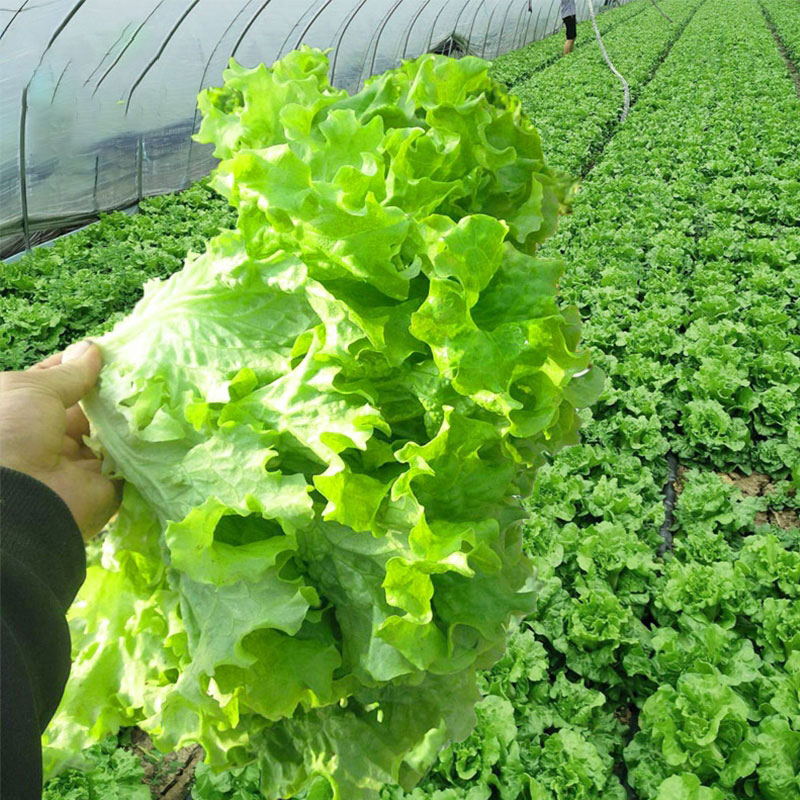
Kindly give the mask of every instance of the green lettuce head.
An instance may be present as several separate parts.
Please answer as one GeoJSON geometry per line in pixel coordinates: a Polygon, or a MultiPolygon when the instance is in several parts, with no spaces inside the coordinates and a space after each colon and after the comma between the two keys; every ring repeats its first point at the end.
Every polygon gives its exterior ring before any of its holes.
{"type": "Polygon", "coordinates": [[[199,95],[204,118],[197,140],[214,144],[221,159],[212,182],[238,210],[238,229],[221,233],[169,280],[149,282],[135,310],[99,341],[105,366],[85,409],[110,474],[126,480],[125,501],[71,618],[77,661],[68,695],[46,738],[46,763],[53,771],[67,752],[124,724],[139,724],[164,750],[197,741],[213,767],[258,762],[266,797],[373,798],[386,781],[413,786],[446,741],[466,737],[474,723],[475,673],[501,656],[509,620],[533,609],[534,584],[517,523],[537,465],[550,453],[576,441],[577,409],[592,401],[602,380],[578,349],[579,317],[555,302],[561,263],[537,258],[536,251],[569,203],[572,184],[545,167],[538,134],[514,100],[487,77],[487,62],[427,55],[373,79],[354,96],[330,87],[325,54],[304,47],[268,68],[244,69],[232,61],[223,87],[199,95]]]}

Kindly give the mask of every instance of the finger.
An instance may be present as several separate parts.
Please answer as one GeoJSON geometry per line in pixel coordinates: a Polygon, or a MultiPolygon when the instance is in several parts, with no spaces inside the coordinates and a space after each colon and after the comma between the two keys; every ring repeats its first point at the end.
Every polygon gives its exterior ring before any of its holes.
{"type": "Polygon", "coordinates": [[[100,474],[102,469],[102,461],[96,458],[84,458],[82,459],[78,459],[73,462],[75,466],[85,471],[100,474]]]}
{"type": "Polygon", "coordinates": [[[62,361],[63,352],[60,351],[55,353],[34,365],[30,368],[31,371],[45,369],[60,364],[62,361]]]}
{"type": "MultiPolygon", "coordinates": [[[[90,391],[95,384],[102,365],[102,357],[99,347],[92,343],[80,343],[89,345],[66,361],[48,368],[35,371],[37,382],[59,397],[65,408],[69,408],[74,405],[90,391]]],[[[65,351],[65,356],[69,357],[69,353],[65,351]]]]}
{"type": "Polygon", "coordinates": [[[84,435],[89,435],[90,429],[88,421],[79,405],[76,404],[68,409],[66,413],[66,434],[80,443],[84,435]]]}
{"type": "Polygon", "coordinates": [[[75,439],[67,435],[63,436],[62,453],[68,458],[72,460],[76,460],[82,457],[81,446],[75,439]]]}
{"type": "Polygon", "coordinates": [[[74,462],[84,462],[97,461],[100,465],[102,462],[89,447],[76,440],[66,435],[63,437],[62,452],[63,456],[74,462]]]}
{"type": "Polygon", "coordinates": [[[79,443],[78,459],[84,461],[90,461],[94,460],[100,462],[102,465],[102,459],[98,458],[96,454],[88,446],[79,443]]]}
{"type": "Polygon", "coordinates": [[[120,503],[118,488],[114,483],[103,476],[93,474],[93,470],[85,473],[87,506],[86,517],[78,523],[84,539],[88,540],[102,530],[116,511],[120,503]]]}

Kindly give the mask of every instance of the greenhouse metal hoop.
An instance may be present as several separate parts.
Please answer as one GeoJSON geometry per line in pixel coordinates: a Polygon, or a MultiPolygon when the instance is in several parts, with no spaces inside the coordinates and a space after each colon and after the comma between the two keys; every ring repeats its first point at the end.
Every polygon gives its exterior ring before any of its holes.
{"type": "MultiPolygon", "coordinates": [[[[519,46],[521,47],[526,46],[529,41],[531,23],[533,19],[533,15],[532,10],[529,15],[525,26],[525,30],[519,46]]],[[[538,14],[537,17],[538,20],[538,14]]],[[[534,34],[535,37],[535,31],[534,34]]]]}
{"type": "Polygon", "coordinates": [[[28,209],[26,163],[26,150],[25,133],[27,110],[27,97],[28,85],[23,89],[21,101],[21,111],[19,145],[19,165],[21,204],[21,208],[25,249],[30,251],[30,227],[28,209]]]}
{"type": "MultiPolygon", "coordinates": [[[[519,45],[517,36],[520,32],[521,23],[523,16],[527,9],[527,0],[523,0],[523,6],[521,11],[517,18],[517,22],[515,26],[512,41],[512,50],[518,49],[520,45],[519,45]]],[[[522,26],[522,30],[524,31],[524,26],[522,26]]]]}
{"type": "MultiPolygon", "coordinates": [[[[206,62],[201,79],[198,94],[205,86],[206,77],[212,61],[223,40],[236,22],[254,0],[247,0],[227,26],[215,45],[206,62]]],[[[191,167],[191,160],[194,142],[194,138],[190,136],[188,150],[186,170],[183,182],[185,186],[189,181],[189,171],[191,167]]],[[[195,105],[192,124],[192,130],[194,133],[197,126],[197,118],[199,111],[199,107],[195,105]]],[[[266,0],[263,6],[259,10],[259,14],[272,0],[266,0]]],[[[240,37],[230,56],[232,58],[241,39],[240,37]]],[[[253,20],[248,25],[252,24],[253,20]]]]}
{"type": "Polygon", "coordinates": [[[308,32],[321,15],[330,5],[333,0],[327,0],[312,18],[310,22],[306,26],[294,45],[293,50],[299,48],[308,32]]]}
{"type": "MultiPolygon", "coordinates": [[[[405,0],[396,0],[395,4],[391,9],[384,17],[378,29],[374,38],[375,42],[367,78],[374,74],[374,69],[381,37],[390,19],[402,4],[405,0]]],[[[362,71],[361,80],[365,80],[362,66],[362,71]]]]}
{"type": "MultiPolygon", "coordinates": [[[[337,41],[334,47],[334,58],[331,67],[331,82],[334,78],[338,59],[338,54],[341,48],[341,44],[346,33],[355,16],[358,14],[365,4],[367,0],[361,0],[361,2],[351,13],[346,22],[342,27],[337,41]]],[[[330,4],[331,0],[328,0],[325,7],[330,4]]],[[[363,61],[362,63],[362,73],[363,71],[363,61]]]]}
{"type": "Polygon", "coordinates": [[[85,4],[86,0],[79,0],[77,2],[58,27],[52,36],[42,56],[42,58],[54,43],[55,41],[84,4],[85,4]]]}
{"type": "Polygon", "coordinates": [[[538,10],[535,24],[534,29],[534,38],[537,34],[538,30],[538,24],[541,13],[543,8],[543,4],[539,4],[539,10],[538,10]]]}
{"type": "Polygon", "coordinates": [[[477,7],[472,21],[467,39],[468,39],[468,43],[472,41],[472,36],[477,18],[478,15],[481,9],[485,4],[486,0],[482,0],[477,7]]]}
{"type": "MultiPolygon", "coordinates": [[[[553,10],[556,0],[552,0],[550,8],[548,12],[548,19],[551,18],[553,10]]],[[[558,25],[554,27],[551,33],[555,33],[560,29],[561,25],[561,23],[558,24],[558,25]]]]}
{"type": "Polygon", "coordinates": [[[429,52],[432,46],[433,42],[433,38],[438,21],[442,14],[450,4],[450,0],[446,0],[444,4],[436,15],[433,22],[428,39],[428,43],[425,52],[429,52]]]}
{"type": "MultiPolygon", "coordinates": [[[[231,51],[230,58],[235,58],[237,52],[243,41],[261,14],[270,4],[272,0],[266,0],[251,18],[239,36],[231,51]]],[[[248,3],[240,10],[239,14],[249,5],[251,0],[248,0],[248,3]]],[[[237,14],[231,24],[240,16],[237,14]]],[[[211,57],[206,66],[210,65],[211,57]]],[[[220,40],[224,38],[224,33],[220,40]]],[[[216,51],[216,46],[214,50],[216,51]]]]}
{"type": "Polygon", "coordinates": [[[166,0],[160,0],[138,26],[126,44],[111,64],[98,81],[92,93],[92,97],[94,97],[102,84],[120,61],[140,32],[150,19],[163,4],[166,0]]]}
{"type": "MultiPolygon", "coordinates": [[[[425,0],[425,3],[419,8],[407,30],[403,52],[403,60],[406,59],[411,34],[416,23],[426,7],[430,4],[431,0],[425,0]]],[[[399,51],[399,44],[398,46],[398,53],[399,51]]]]}
{"type": "Polygon", "coordinates": [[[101,68],[108,57],[114,50],[127,33],[129,29],[133,24],[132,21],[128,23],[114,42],[107,50],[98,64],[85,80],[82,86],[86,87],[95,75],[101,68]]]}
{"type": "Polygon", "coordinates": [[[53,91],[50,102],[50,106],[54,104],[56,95],[65,74],[67,70],[72,63],[72,59],[69,59],[60,74],[53,91]]]}
{"type": "MultiPolygon", "coordinates": [[[[471,0],[467,0],[462,7],[461,11],[459,13],[453,26],[453,35],[457,32],[460,21],[463,14],[465,10],[470,6],[471,0]]],[[[451,41],[451,47],[448,56],[452,55],[452,38],[451,41]]]]}
{"type": "Polygon", "coordinates": [[[495,5],[491,13],[488,21],[486,30],[484,38],[483,47],[481,53],[481,57],[485,56],[486,47],[488,42],[488,38],[489,32],[491,28],[491,23],[493,18],[496,11],[497,6],[495,5]]]}
{"type": "MultiPolygon", "coordinates": [[[[531,13],[528,18],[527,22],[524,36],[520,46],[524,46],[528,41],[530,30],[530,24],[533,18],[533,14],[531,13]]],[[[537,16],[537,22],[538,20],[538,14],[537,16]]]]}
{"type": "Polygon", "coordinates": [[[504,16],[503,21],[498,38],[497,49],[495,54],[495,58],[499,57],[501,46],[502,48],[503,36],[508,18],[512,5],[510,2],[506,7],[506,11],[504,16]]]}
{"type": "MultiPolygon", "coordinates": [[[[296,30],[301,27],[303,21],[312,11],[316,3],[316,0],[311,0],[310,4],[302,14],[298,16],[297,20],[287,33],[276,54],[276,58],[280,58],[288,51],[287,47],[290,39],[296,30]]],[[[341,29],[341,25],[337,32],[341,29]]]]}
{"type": "Polygon", "coordinates": [[[200,0],[193,0],[191,4],[181,15],[177,21],[172,27],[155,55],[140,74],[129,91],[128,98],[125,108],[125,115],[129,110],[133,94],[149,71],[158,61],[174,35],[180,26],[194,9],[199,4],[200,0]]]}
{"type": "Polygon", "coordinates": [[[0,34],[0,41],[7,31],[14,22],[21,12],[25,9],[27,5],[30,0],[24,0],[23,4],[16,10],[0,34]]]}
{"type": "MultiPolygon", "coordinates": [[[[28,102],[28,91],[42,64],[47,53],[66,26],[80,9],[87,0],[79,0],[62,21],[53,34],[40,56],[39,60],[22,92],[21,103],[19,143],[18,153],[19,157],[20,201],[25,249],[30,251],[30,227],[27,183],[26,160],[26,133],[28,102]]],[[[10,21],[3,32],[10,26],[10,21]]],[[[12,19],[16,18],[16,14],[12,19]]]]}

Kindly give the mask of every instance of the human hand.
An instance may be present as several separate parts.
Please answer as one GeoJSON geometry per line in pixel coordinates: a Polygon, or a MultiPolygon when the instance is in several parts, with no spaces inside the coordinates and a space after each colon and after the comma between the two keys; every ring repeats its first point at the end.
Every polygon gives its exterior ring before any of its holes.
{"type": "Polygon", "coordinates": [[[82,342],[48,358],[25,371],[0,373],[0,465],[28,474],[48,486],[62,498],[71,512],[84,538],[89,539],[101,530],[119,505],[118,487],[101,473],[101,462],[82,441],[83,435],[89,433],[88,421],[77,404],[95,385],[101,366],[102,357],[98,345],[82,342]]]}

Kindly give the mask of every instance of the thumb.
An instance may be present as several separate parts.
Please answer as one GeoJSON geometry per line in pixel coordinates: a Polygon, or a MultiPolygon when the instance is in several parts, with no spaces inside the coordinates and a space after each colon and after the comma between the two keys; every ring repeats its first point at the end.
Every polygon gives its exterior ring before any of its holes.
{"type": "Polygon", "coordinates": [[[102,364],[102,356],[99,346],[87,340],[71,345],[62,356],[61,363],[37,372],[37,380],[60,398],[65,408],[73,406],[95,386],[102,364]]]}

